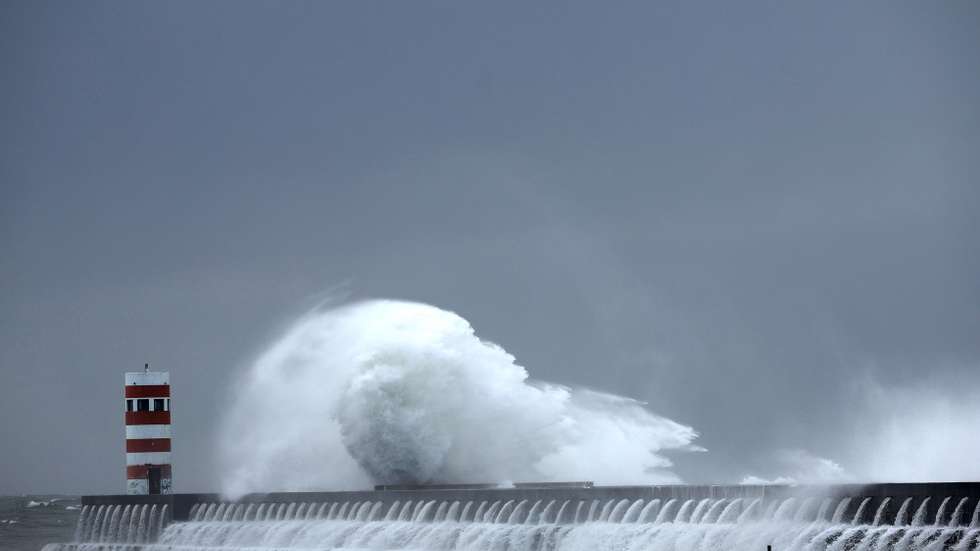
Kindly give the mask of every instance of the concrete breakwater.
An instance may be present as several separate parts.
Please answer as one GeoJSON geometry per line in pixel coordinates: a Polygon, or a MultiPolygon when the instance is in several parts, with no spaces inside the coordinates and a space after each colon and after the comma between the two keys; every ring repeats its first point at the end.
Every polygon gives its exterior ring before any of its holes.
{"type": "Polygon", "coordinates": [[[661,551],[759,551],[769,545],[777,551],[980,551],[980,483],[929,483],[816,486],[643,486],[593,487],[589,485],[524,484],[504,489],[478,485],[406,488],[386,487],[360,492],[304,492],[253,494],[231,502],[213,494],[183,494],[148,496],[85,496],[74,542],[47,546],[45,551],[227,551],[251,549],[354,549],[448,551],[606,551],[640,550],[661,551]]]}
{"type": "Polygon", "coordinates": [[[851,519],[857,524],[877,521],[882,524],[895,524],[900,514],[908,515],[908,523],[916,513],[932,520],[940,513],[951,516],[956,506],[962,503],[960,513],[968,524],[980,500],[980,482],[948,482],[785,486],[781,485],[676,485],[654,486],[593,486],[585,484],[522,484],[515,487],[490,487],[485,485],[423,486],[415,488],[383,487],[369,491],[319,492],[283,492],[247,495],[236,501],[228,501],[217,494],[189,493],[166,495],[95,495],[82,497],[82,506],[94,512],[100,507],[155,506],[162,524],[194,520],[192,514],[213,505],[215,510],[223,504],[223,513],[234,519],[233,507],[239,505],[242,516],[252,503],[253,516],[259,505],[265,504],[264,510],[297,507],[301,504],[371,504],[387,511],[393,503],[472,503],[493,502],[561,503],[600,502],[600,509],[610,503],[660,500],[663,505],[674,499],[680,509],[684,502],[739,500],[739,508],[744,509],[754,502],[763,510],[771,504],[793,498],[800,508],[808,500],[815,507],[827,499],[839,508],[844,498],[850,498],[839,513],[842,518],[851,519]]]}

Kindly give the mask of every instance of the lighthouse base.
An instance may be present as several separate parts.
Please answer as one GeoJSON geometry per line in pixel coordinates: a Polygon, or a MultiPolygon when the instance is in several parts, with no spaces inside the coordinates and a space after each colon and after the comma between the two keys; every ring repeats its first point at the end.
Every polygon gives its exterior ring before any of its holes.
{"type": "Polygon", "coordinates": [[[131,466],[127,468],[127,495],[166,495],[172,493],[172,477],[170,465],[149,465],[131,466]]]}

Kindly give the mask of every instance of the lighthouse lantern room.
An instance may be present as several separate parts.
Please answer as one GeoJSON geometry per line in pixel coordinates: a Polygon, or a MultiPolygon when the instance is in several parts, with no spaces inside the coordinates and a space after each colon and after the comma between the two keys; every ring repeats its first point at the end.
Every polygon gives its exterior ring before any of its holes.
{"type": "Polygon", "coordinates": [[[170,494],[172,490],[171,445],[171,398],[168,372],[153,372],[146,363],[142,372],[125,372],[125,403],[127,495],[170,494]]]}

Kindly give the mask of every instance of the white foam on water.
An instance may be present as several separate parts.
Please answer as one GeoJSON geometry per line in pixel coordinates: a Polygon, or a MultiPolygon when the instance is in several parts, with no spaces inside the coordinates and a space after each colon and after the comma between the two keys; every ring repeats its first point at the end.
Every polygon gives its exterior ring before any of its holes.
{"type": "MultiPolygon", "coordinates": [[[[142,551],[236,550],[241,549],[331,549],[509,551],[617,551],[629,550],[676,551],[757,551],[769,545],[781,551],[977,551],[980,538],[980,528],[961,524],[949,526],[942,515],[934,525],[894,524],[882,516],[873,523],[828,522],[824,516],[828,510],[848,508],[851,498],[827,501],[826,506],[814,507],[815,498],[787,498],[763,504],[754,499],[686,499],[675,515],[640,521],[627,511],[638,512],[650,505],[643,500],[606,500],[601,508],[593,502],[591,519],[544,522],[532,512],[549,509],[553,500],[499,500],[485,510],[485,502],[437,500],[417,500],[413,502],[344,502],[340,506],[347,516],[309,518],[309,511],[327,511],[326,503],[270,503],[266,509],[276,511],[275,521],[259,515],[248,521],[246,512],[264,508],[253,503],[206,504],[195,508],[196,520],[160,525],[159,536],[147,536],[147,526],[139,530],[142,551]],[[477,508],[476,522],[459,521],[454,511],[477,508]],[[762,508],[774,514],[760,518],[745,513],[762,508]],[[205,520],[200,511],[221,511],[205,520]],[[412,520],[396,520],[409,510],[412,520]]],[[[105,537],[105,524],[113,524],[117,506],[102,506],[88,507],[79,527],[79,534],[91,534],[92,539],[46,547],[47,551],[130,551],[131,536],[122,528],[112,537],[105,537]]]]}
{"type": "Polygon", "coordinates": [[[264,352],[242,376],[223,426],[219,453],[224,493],[233,497],[249,492],[319,488],[354,489],[377,484],[478,481],[592,480],[601,483],[657,484],[679,482],[663,450],[692,449],[697,433],[691,428],[652,413],[634,399],[529,380],[528,372],[500,346],[479,339],[468,322],[456,314],[423,304],[392,301],[370,301],[325,311],[314,311],[298,321],[264,352]]]}

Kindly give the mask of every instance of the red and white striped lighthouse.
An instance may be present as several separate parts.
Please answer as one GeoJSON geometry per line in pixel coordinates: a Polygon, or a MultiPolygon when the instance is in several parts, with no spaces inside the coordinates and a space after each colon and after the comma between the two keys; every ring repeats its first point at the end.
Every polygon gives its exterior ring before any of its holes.
{"type": "Polygon", "coordinates": [[[151,372],[147,363],[142,372],[129,372],[125,373],[126,429],[126,452],[127,494],[134,495],[159,494],[170,494],[172,489],[171,446],[171,422],[169,372],[151,372]]]}

